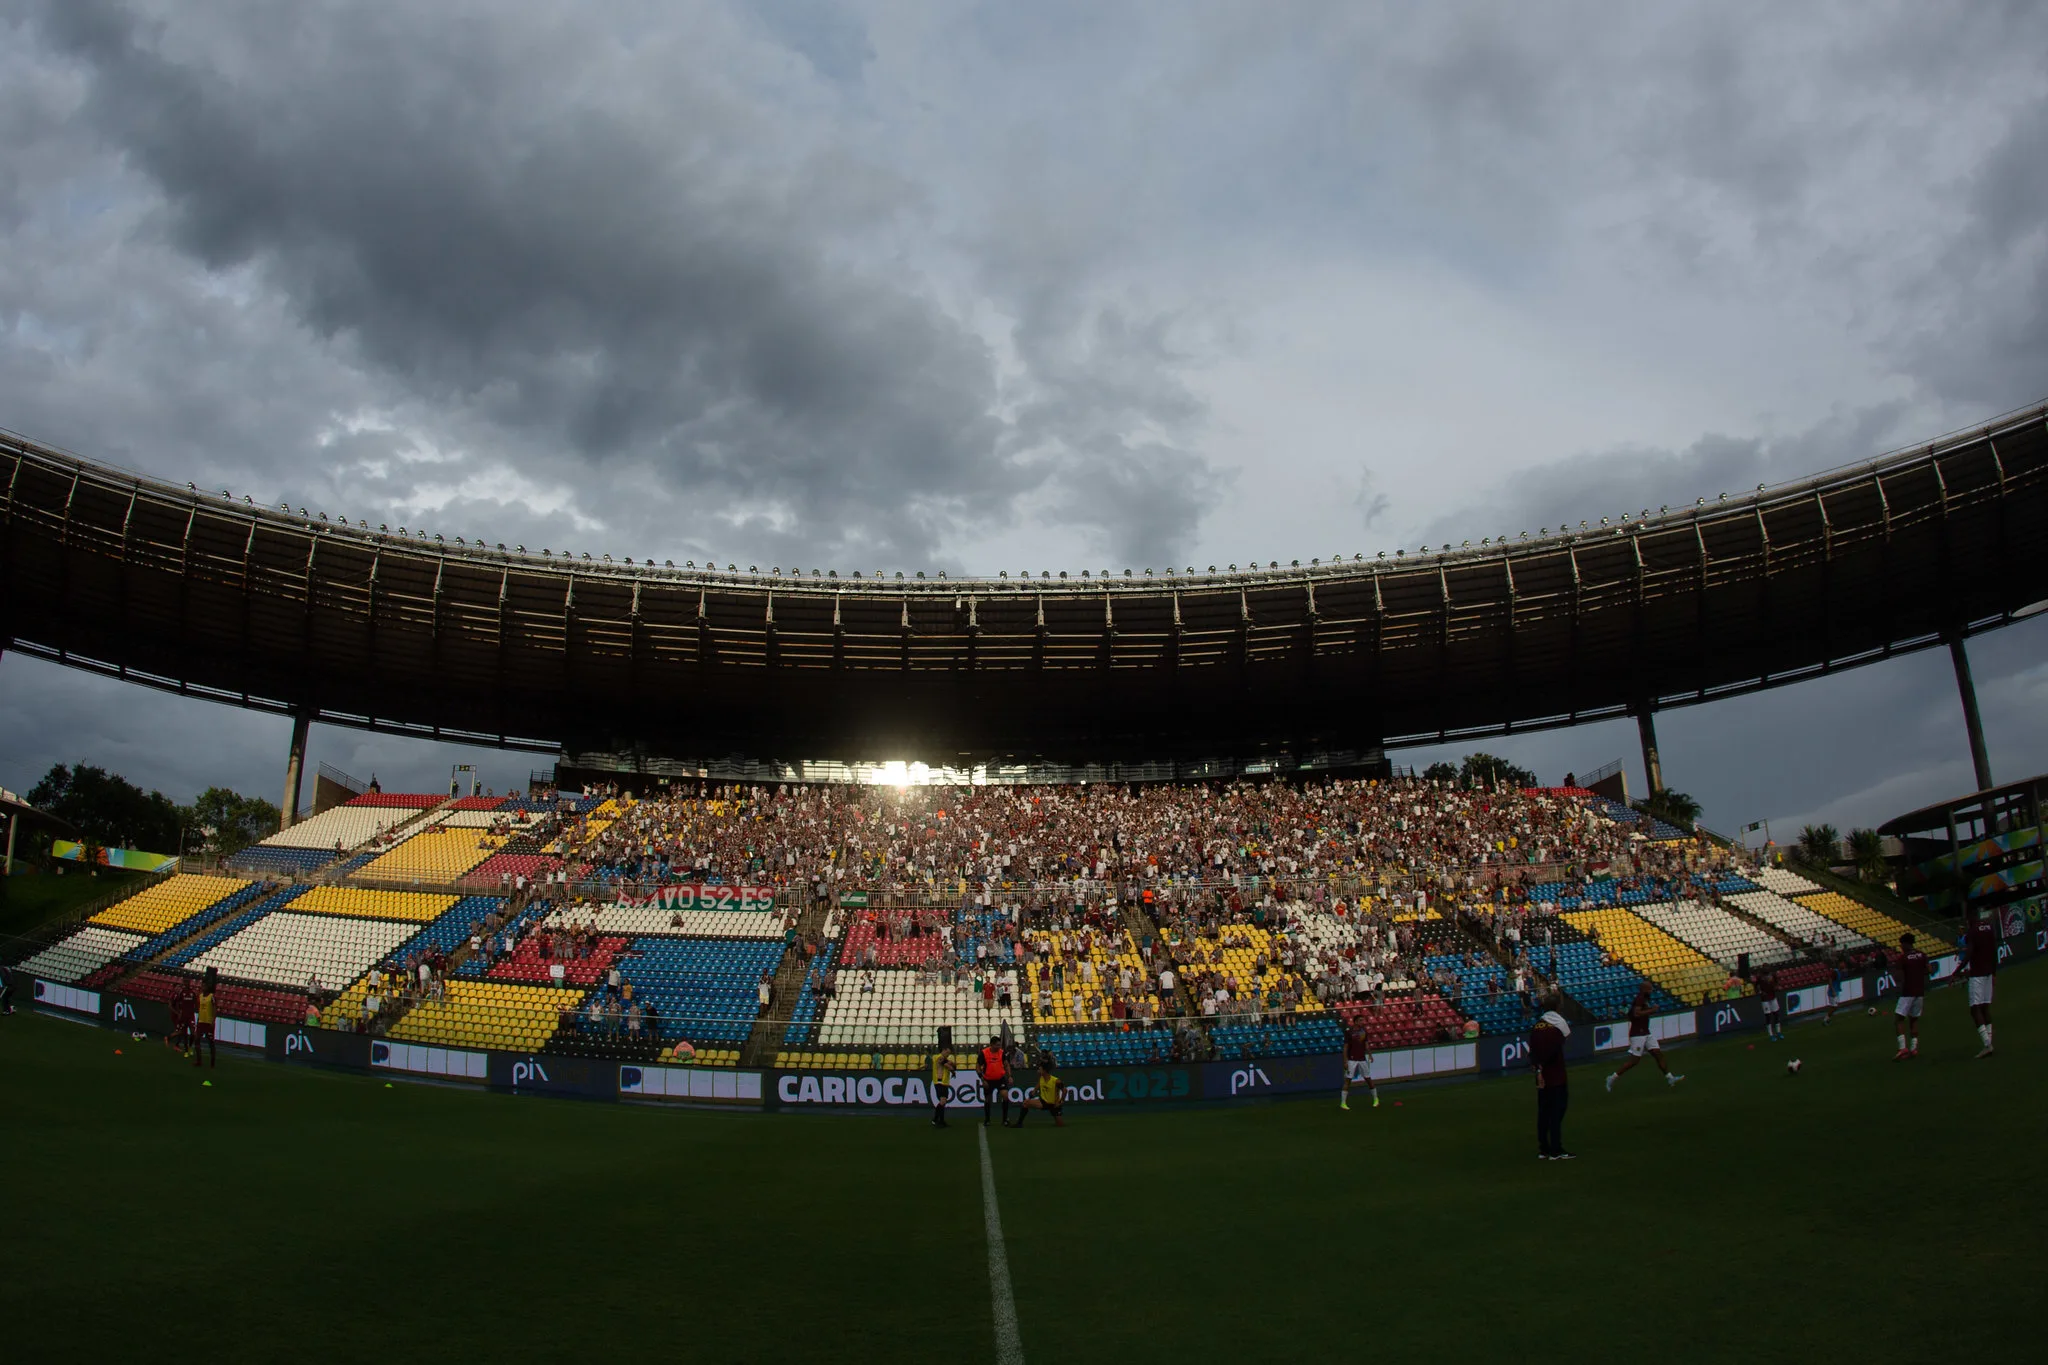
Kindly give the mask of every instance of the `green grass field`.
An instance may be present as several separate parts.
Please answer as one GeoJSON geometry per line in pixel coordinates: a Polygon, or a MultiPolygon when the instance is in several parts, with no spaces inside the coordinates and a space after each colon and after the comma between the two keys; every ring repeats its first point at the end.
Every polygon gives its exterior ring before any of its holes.
{"type": "MultiPolygon", "coordinates": [[[[1391,1089],[1378,1111],[1303,1100],[1230,1110],[1070,1115],[1070,1125],[988,1133],[1025,1359],[1043,1361],[1344,1357],[1708,1361],[1822,1358],[2008,1360],[2040,1330],[2047,1252],[2039,1168],[2048,1115],[2041,1019],[2048,973],[2019,969],[2001,980],[1999,1057],[1981,1063],[1958,989],[1931,998],[1923,1060],[1893,1065],[1889,1014],[1796,1026],[1785,1045],[1723,1041],[1671,1053],[1689,1080],[1672,1092],[1645,1066],[1603,1094],[1604,1064],[1577,1069],[1566,1135],[1578,1162],[1534,1160],[1532,1087],[1523,1078],[1391,1089]]],[[[976,1128],[935,1132],[916,1118],[737,1115],[506,1097],[224,1058],[209,1087],[157,1043],[22,1013],[0,1021],[1,1135],[11,1199],[0,1299],[15,1360],[114,1353],[170,1360],[995,1360],[976,1128]]]]}

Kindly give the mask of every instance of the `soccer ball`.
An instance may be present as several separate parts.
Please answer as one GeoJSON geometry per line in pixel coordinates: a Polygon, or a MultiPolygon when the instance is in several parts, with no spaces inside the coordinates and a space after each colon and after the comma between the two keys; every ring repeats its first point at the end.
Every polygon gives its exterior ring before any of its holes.
{"type": "Polygon", "coordinates": [[[1800,1071],[1802,1067],[1802,1063],[1800,1059],[1796,1059],[1789,1060],[1786,1066],[1788,1074],[1797,1075],[1800,1071]]]}
{"type": "Polygon", "coordinates": [[[1874,1005],[1867,1007],[1866,1013],[1870,1016],[1874,1016],[1878,1013],[1876,1006],[1874,1005]]]}

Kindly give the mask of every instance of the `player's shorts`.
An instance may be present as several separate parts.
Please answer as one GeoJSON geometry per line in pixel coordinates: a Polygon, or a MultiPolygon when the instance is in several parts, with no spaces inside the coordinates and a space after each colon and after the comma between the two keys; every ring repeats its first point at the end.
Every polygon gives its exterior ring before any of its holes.
{"type": "Polygon", "coordinates": [[[1350,1081],[1361,1081],[1370,1082],[1370,1059],[1362,1060],[1353,1060],[1347,1059],[1345,1065],[1345,1080],[1350,1081]]]}
{"type": "Polygon", "coordinates": [[[1968,1003],[1971,1007],[1988,1006],[1993,1003],[1995,976],[1990,975],[1978,976],[1969,976],[1967,984],[1968,1003]]]}
{"type": "Polygon", "coordinates": [[[1897,996],[1895,1007],[1895,1016],[1902,1018],[1917,1018],[1922,1016],[1923,996],[1897,996]]]}
{"type": "Polygon", "coordinates": [[[1781,1009],[1780,1001],[1775,998],[1761,1002],[1762,1013],[1767,1016],[1780,1013],[1781,1009]]]}
{"type": "Polygon", "coordinates": [[[1831,979],[1826,985],[1827,997],[1831,1002],[1839,999],[1840,991],[1840,983],[1831,979]]]}
{"type": "Polygon", "coordinates": [[[1654,1035],[1643,1034],[1639,1035],[1631,1035],[1628,1040],[1628,1052],[1630,1056],[1640,1057],[1653,1050],[1661,1051],[1661,1045],[1654,1035]]]}
{"type": "Polygon", "coordinates": [[[211,1023],[198,1023],[194,1029],[194,1035],[199,1038],[212,1038],[215,1034],[215,1025],[211,1023]]]}

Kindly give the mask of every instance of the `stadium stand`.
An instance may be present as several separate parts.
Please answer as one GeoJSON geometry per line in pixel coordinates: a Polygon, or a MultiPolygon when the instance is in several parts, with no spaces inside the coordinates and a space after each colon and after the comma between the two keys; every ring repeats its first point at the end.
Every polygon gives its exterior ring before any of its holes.
{"type": "Polygon", "coordinates": [[[411,835],[397,846],[362,867],[357,874],[365,880],[415,881],[433,885],[454,884],[503,845],[505,838],[476,830],[431,828],[411,835]]]}
{"type": "Polygon", "coordinates": [[[1530,956],[1539,969],[1556,978],[1564,991],[1597,1018],[1614,1019],[1626,1013],[1644,979],[1653,985],[1652,1002],[1660,1010],[1678,1009],[1681,992],[1691,992],[1682,998],[1696,1002],[1704,990],[1722,985],[1727,973],[1709,959],[1625,910],[1596,909],[1563,914],[1560,918],[1582,932],[1597,933],[1601,942],[1569,941],[1531,947],[1530,956]],[[1603,946],[1620,960],[1611,964],[1603,961],[1603,946]]]}
{"type": "Polygon", "coordinates": [[[603,936],[591,944],[587,955],[576,957],[553,957],[544,952],[544,936],[536,934],[519,941],[512,954],[499,960],[484,973],[487,980],[546,985],[553,981],[552,968],[559,964],[563,969],[563,981],[572,986],[587,988],[601,983],[618,955],[633,941],[623,936],[603,936]]]}
{"type": "Polygon", "coordinates": [[[783,958],[783,944],[749,940],[642,937],[632,941],[616,961],[622,978],[635,986],[634,1000],[653,1003],[659,1010],[662,1039],[687,1038],[693,1042],[738,1043],[746,1039],[759,1012],[758,985],[763,974],[772,974],[783,958]]]}
{"type": "Polygon", "coordinates": [[[973,994],[970,976],[963,973],[950,985],[933,974],[903,969],[846,969],[839,970],[836,990],[821,1012],[817,1040],[821,1046],[894,1048],[930,1045],[939,1026],[951,1025],[960,1041],[984,1038],[1008,1022],[1015,1036],[1024,1037],[1025,1020],[1015,992],[1015,971],[998,971],[995,976],[999,1001],[1006,995],[1010,1003],[987,1009],[982,998],[973,994]]]}
{"type": "Polygon", "coordinates": [[[785,1046],[794,1046],[815,1041],[815,1025],[822,1002],[817,992],[837,961],[839,943],[829,940],[808,965],[799,998],[791,1012],[791,1020],[784,1033],[785,1046]]]}
{"type": "MultiPolygon", "coordinates": [[[[1800,896],[1797,902],[1832,922],[1861,935],[1887,950],[1896,949],[1901,933],[1916,932],[1909,926],[1844,895],[1829,890],[1800,896]]],[[[1931,937],[1923,930],[1915,933],[1929,952],[1937,950],[1927,940],[1931,937]]]]}
{"type": "Polygon", "coordinates": [[[27,976],[42,977],[56,982],[73,983],[118,960],[145,941],[144,936],[92,924],[88,924],[18,964],[17,970],[27,976]]]}
{"type": "Polygon", "coordinates": [[[1531,1009],[1511,989],[1513,972],[1488,958],[1477,965],[1470,965],[1459,955],[1439,954],[1426,958],[1426,967],[1432,973],[1448,971],[1457,976],[1460,987],[1456,1008],[1467,1017],[1478,1019],[1485,1033],[1503,1033],[1520,1029],[1532,1019],[1531,1009]]]}
{"type": "Polygon", "coordinates": [[[1266,1056],[1303,1056],[1337,1051],[1343,1043],[1343,1028],[1338,1018],[1327,1016],[1283,1023],[1219,1023],[1211,1032],[1219,1060],[1235,1060],[1266,1056]]]}
{"type": "Polygon", "coordinates": [[[464,1048],[530,1051],[539,1049],[554,1036],[565,1013],[573,1012],[584,996],[584,991],[452,978],[444,983],[441,994],[416,1002],[386,1032],[392,1039],[464,1048]]]}
{"type": "Polygon", "coordinates": [[[1033,1034],[1039,1046],[1051,1054],[1060,1067],[1142,1065],[1169,1060],[1174,1046],[1174,1033],[1165,1027],[1129,1027],[1113,1029],[1039,1025],[1033,1034]]]}
{"type": "Polygon", "coordinates": [[[312,977],[325,984],[352,981],[389,956],[418,930],[417,924],[322,914],[303,914],[283,911],[270,913],[201,952],[176,964],[196,971],[215,966],[223,977],[302,988],[312,977]]]}
{"type": "MultiPolygon", "coordinates": [[[[1795,955],[1793,949],[1760,928],[1724,910],[1702,902],[1686,900],[1674,902],[1658,902],[1633,907],[1636,914],[1724,967],[1735,967],[1745,953],[1754,969],[1775,966],[1790,961],[1795,955]]],[[[1673,991],[1682,998],[1696,1003],[1706,983],[1691,991],[1673,991]]]]}
{"type": "MultiPolygon", "coordinates": [[[[305,1021],[307,998],[304,992],[245,985],[222,980],[216,998],[217,1013],[222,1016],[259,1022],[298,1025],[305,1021]]],[[[180,987],[194,982],[191,976],[147,969],[122,983],[122,992],[140,998],[167,1002],[175,996],[180,987]]]]}
{"type": "Polygon", "coordinates": [[[419,808],[408,805],[382,806],[358,804],[364,797],[299,821],[288,828],[266,838],[252,847],[275,849],[310,849],[332,851],[338,843],[344,850],[357,848],[375,837],[416,818],[419,808]]]}
{"type": "Polygon", "coordinates": [[[1773,926],[1804,944],[1818,945],[1855,951],[1866,950],[1872,945],[1868,937],[1774,892],[1761,890],[1728,896],[1729,902],[1748,914],[1773,926]]]}
{"type": "Polygon", "coordinates": [[[773,912],[688,910],[672,911],[655,906],[614,905],[601,908],[592,918],[601,933],[665,937],[665,936],[769,940],[782,940],[785,931],[781,917],[773,912]]]}
{"type": "Polygon", "coordinates": [[[1382,1003],[1367,1001],[1344,1001],[1331,1006],[1345,1031],[1356,1025],[1363,1027],[1374,1051],[1416,1046],[1463,1037],[1465,1018],[1447,1001],[1433,990],[1389,999],[1382,1003]]]}
{"type": "Polygon", "coordinates": [[[457,904],[459,898],[451,894],[343,886],[321,886],[306,889],[293,901],[293,910],[300,913],[349,916],[424,923],[437,920],[457,904]]]}
{"type": "Polygon", "coordinates": [[[1033,932],[1027,937],[1037,951],[1026,969],[1032,1017],[1039,1026],[1104,1022],[1113,997],[1157,1015],[1161,1007],[1152,975],[1128,931],[1119,931],[1113,938],[1106,934],[1093,935],[1085,951],[1068,955],[1061,946],[1059,936],[1033,932]],[[1062,969],[1055,978],[1054,963],[1062,969]],[[1047,1000],[1050,1010],[1039,1008],[1047,1000]]]}
{"type": "Polygon", "coordinates": [[[89,917],[91,923],[153,937],[189,921],[251,885],[246,880],[179,873],[89,917]]]}
{"type": "Polygon", "coordinates": [[[1786,897],[1796,896],[1821,891],[1820,886],[1788,870],[1778,867],[1766,865],[1757,869],[1753,876],[1761,888],[1786,897]]]}

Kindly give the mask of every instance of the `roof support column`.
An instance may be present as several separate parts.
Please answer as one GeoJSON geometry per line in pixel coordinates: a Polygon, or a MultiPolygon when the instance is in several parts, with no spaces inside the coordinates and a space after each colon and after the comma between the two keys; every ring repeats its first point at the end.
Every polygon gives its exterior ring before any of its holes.
{"type": "Polygon", "coordinates": [[[303,705],[294,709],[284,800],[281,810],[281,829],[289,828],[298,821],[303,769],[310,725],[311,709],[303,705]]]}
{"type": "Polygon", "coordinates": [[[1650,796],[1661,795],[1665,790],[1654,720],[1653,710],[1649,702],[1645,701],[1638,704],[1635,712],[1638,725],[1646,780],[1650,796]]]}
{"type": "Polygon", "coordinates": [[[1952,630],[1946,635],[1961,700],[1977,786],[1980,791],[1990,789],[1994,784],[1982,722],[1963,635],[1960,630],[1952,630]]]}

